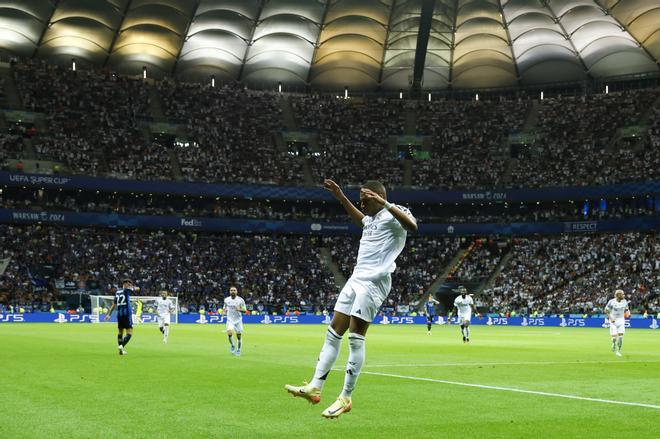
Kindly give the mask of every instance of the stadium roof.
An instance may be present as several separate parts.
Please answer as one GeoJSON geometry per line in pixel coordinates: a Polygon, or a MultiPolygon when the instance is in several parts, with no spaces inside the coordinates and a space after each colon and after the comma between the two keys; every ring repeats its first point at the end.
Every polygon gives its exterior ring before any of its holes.
{"type": "Polygon", "coordinates": [[[349,88],[364,90],[409,88],[414,76],[421,80],[425,89],[502,87],[658,72],[660,56],[660,2],[654,0],[232,0],[0,0],[0,51],[6,55],[46,58],[52,62],[71,63],[71,59],[109,67],[126,74],[140,74],[145,65],[151,77],[175,76],[190,80],[238,80],[261,87],[279,83],[323,89],[349,88]]]}

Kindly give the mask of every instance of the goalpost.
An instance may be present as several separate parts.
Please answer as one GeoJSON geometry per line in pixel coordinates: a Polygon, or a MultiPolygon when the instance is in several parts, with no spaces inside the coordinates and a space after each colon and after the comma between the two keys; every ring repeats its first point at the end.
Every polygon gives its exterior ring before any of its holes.
{"type": "MultiPolygon", "coordinates": [[[[156,301],[160,296],[131,296],[130,300],[133,317],[133,324],[150,323],[157,323],[156,301]],[[137,321],[136,312],[138,300],[142,302],[142,311],[139,322],[137,321]]],[[[114,302],[115,296],[90,295],[92,311],[92,322],[99,323],[105,323],[103,319],[108,310],[114,302]]],[[[171,315],[171,323],[174,324],[178,323],[178,297],[174,296],[168,296],[174,306],[175,310],[171,315]]],[[[116,322],[116,312],[113,312],[113,318],[107,322],[116,322]]]]}

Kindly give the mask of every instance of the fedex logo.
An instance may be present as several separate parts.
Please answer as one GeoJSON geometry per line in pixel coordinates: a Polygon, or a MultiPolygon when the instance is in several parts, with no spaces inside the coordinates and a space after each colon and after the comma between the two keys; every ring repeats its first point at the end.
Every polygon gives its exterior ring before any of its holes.
{"type": "Polygon", "coordinates": [[[19,322],[25,322],[23,314],[5,314],[4,317],[1,313],[0,316],[0,323],[19,322]]]}

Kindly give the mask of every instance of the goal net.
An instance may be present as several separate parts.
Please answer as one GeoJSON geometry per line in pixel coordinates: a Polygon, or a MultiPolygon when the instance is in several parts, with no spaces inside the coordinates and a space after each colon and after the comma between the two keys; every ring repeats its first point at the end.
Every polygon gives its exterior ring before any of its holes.
{"type": "MultiPolygon", "coordinates": [[[[150,323],[157,323],[156,301],[160,296],[130,296],[131,305],[133,317],[133,324],[150,323]],[[138,307],[138,301],[142,303],[142,311],[139,317],[136,314],[138,307]]],[[[90,295],[92,311],[92,321],[101,323],[105,322],[104,319],[107,312],[114,302],[114,296],[110,296],[90,295]]],[[[178,323],[178,297],[174,296],[168,296],[174,305],[175,311],[170,316],[172,324],[178,323]]],[[[116,322],[116,311],[114,311],[112,317],[108,322],[116,322]]]]}

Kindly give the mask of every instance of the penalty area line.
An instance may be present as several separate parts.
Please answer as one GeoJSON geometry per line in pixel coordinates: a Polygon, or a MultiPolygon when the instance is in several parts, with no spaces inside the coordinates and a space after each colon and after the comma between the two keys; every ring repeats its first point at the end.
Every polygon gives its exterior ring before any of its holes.
{"type": "Polygon", "coordinates": [[[394,374],[377,372],[362,371],[362,374],[387,377],[444,384],[483,389],[504,391],[508,392],[560,398],[578,400],[610,404],[641,407],[660,410],[660,405],[612,400],[586,397],[565,394],[536,391],[516,388],[468,383],[459,382],[429,378],[394,374]]]}

